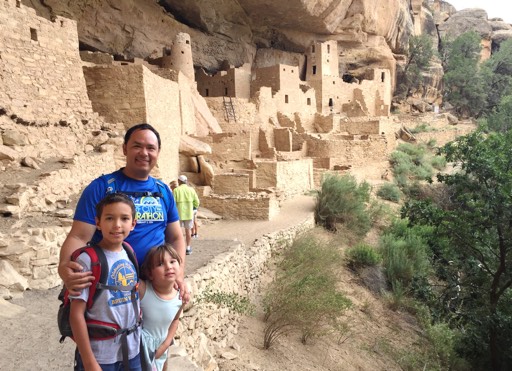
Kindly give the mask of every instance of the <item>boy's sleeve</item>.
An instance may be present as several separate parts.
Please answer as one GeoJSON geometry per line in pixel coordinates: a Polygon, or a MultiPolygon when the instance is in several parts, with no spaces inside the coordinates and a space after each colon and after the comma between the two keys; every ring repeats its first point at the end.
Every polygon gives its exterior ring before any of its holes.
{"type": "MultiPolygon", "coordinates": [[[[83,267],[82,272],[87,271],[91,271],[91,262],[90,257],[87,253],[83,253],[78,256],[78,257],[76,261],[78,263],[83,267]]],[[[89,287],[82,289],[80,295],[75,296],[69,295],[70,300],[82,300],[86,302],[87,302],[89,295],[89,287]]]]}

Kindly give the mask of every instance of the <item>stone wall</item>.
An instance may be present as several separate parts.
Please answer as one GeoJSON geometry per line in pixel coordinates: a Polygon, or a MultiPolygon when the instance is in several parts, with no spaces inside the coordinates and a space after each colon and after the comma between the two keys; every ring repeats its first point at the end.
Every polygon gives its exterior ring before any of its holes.
{"type": "Polygon", "coordinates": [[[254,162],[256,166],[256,188],[274,188],[281,193],[287,196],[290,196],[305,192],[313,188],[313,163],[312,159],[303,159],[292,161],[278,161],[256,160],[254,162]]]}
{"type": "Polygon", "coordinates": [[[250,133],[246,132],[241,132],[239,133],[230,133],[214,134],[208,138],[202,138],[205,142],[211,146],[212,150],[211,160],[215,162],[222,162],[226,160],[235,161],[243,161],[251,158],[251,154],[252,142],[250,133]]]}
{"type": "Polygon", "coordinates": [[[224,96],[248,99],[250,98],[251,70],[249,64],[245,64],[239,68],[230,68],[226,71],[220,71],[212,76],[202,71],[196,74],[196,78],[198,90],[203,97],[220,97],[224,96]]]}
{"type": "MultiPolygon", "coordinates": [[[[312,114],[316,112],[316,98],[314,90],[308,87],[302,83],[299,77],[299,67],[281,64],[275,66],[260,68],[255,71],[255,78],[251,84],[251,97],[260,97],[267,95],[266,105],[259,104],[262,107],[268,106],[268,98],[269,98],[274,110],[284,113],[292,114],[296,112],[303,112],[312,114]],[[271,92],[269,97],[268,92],[261,90],[265,88],[270,88],[271,92]],[[301,84],[305,86],[301,90],[301,84]]],[[[260,99],[261,103],[265,101],[260,99]]]]}
{"type": "Polygon", "coordinates": [[[169,182],[179,174],[179,144],[182,130],[189,132],[195,129],[194,110],[194,105],[187,80],[180,72],[177,80],[186,80],[179,84],[155,74],[143,65],[128,64],[126,65],[113,65],[89,67],[84,67],[84,74],[86,78],[89,93],[94,109],[111,122],[123,122],[126,129],[138,123],[147,122],[154,126],[160,133],[162,145],[158,166],[154,174],[169,182]],[[184,125],[184,121],[189,125],[184,125]]]}
{"type": "MultiPolygon", "coordinates": [[[[171,89],[179,89],[179,100],[170,100],[169,103],[178,108],[180,114],[179,119],[170,115],[166,107],[155,107],[161,115],[161,120],[166,123],[173,122],[172,125],[177,125],[181,130],[181,135],[192,135],[196,134],[197,125],[196,124],[196,110],[194,100],[195,95],[200,96],[197,92],[195,82],[180,72],[178,75],[178,86],[167,87],[167,89],[161,90],[162,86],[158,87],[154,86],[154,94],[162,93],[162,91],[168,92],[171,89]]],[[[220,131],[212,131],[216,133],[220,131]]]]}
{"type": "Polygon", "coordinates": [[[249,193],[244,195],[221,195],[211,194],[205,197],[200,197],[201,206],[206,208],[218,214],[223,216],[223,219],[245,220],[272,220],[279,212],[279,202],[273,193],[249,193]]]}
{"type": "MultiPolygon", "coordinates": [[[[291,242],[301,233],[314,227],[314,219],[312,215],[295,227],[271,233],[261,237],[251,247],[236,243],[230,251],[215,258],[206,266],[186,278],[193,290],[195,297],[199,297],[209,288],[215,292],[235,293],[254,301],[261,284],[262,279],[268,275],[268,266],[270,259],[291,242]]],[[[189,352],[189,356],[201,367],[206,370],[218,370],[214,357],[219,357],[221,353],[226,351],[229,346],[234,345],[232,340],[242,316],[231,312],[226,308],[211,304],[204,304],[194,304],[193,309],[185,312],[183,323],[187,323],[187,327],[181,326],[177,333],[179,338],[177,342],[189,352]]]]}
{"type": "Polygon", "coordinates": [[[87,95],[86,87],[81,68],[81,62],[78,50],[77,22],[57,16],[53,22],[37,16],[33,9],[22,5],[20,1],[12,0],[2,0],[0,4],[0,72],[0,106],[29,121],[46,120],[50,122],[57,122],[70,116],[92,113],[92,107],[87,95]]]}
{"type": "Polygon", "coordinates": [[[140,122],[144,122],[147,114],[146,107],[146,103],[143,86],[143,66],[131,64],[129,65],[100,65],[92,67],[83,67],[83,73],[87,82],[88,93],[95,112],[97,112],[109,122],[122,122],[128,127],[140,122]]]}
{"type": "Polygon", "coordinates": [[[380,120],[364,121],[365,122],[358,121],[348,120],[340,123],[340,131],[349,133],[350,134],[358,135],[379,134],[381,133],[380,126],[380,120]]]}
{"type": "MultiPolygon", "coordinates": [[[[158,162],[158,168],[160,176],[167,183],[178,176],[180,171],[179,162],[179,151],[180,139],[185,121],[195,123],[194,118],[194,109],[192,100],[190,96],[190,89],[188,85],[174,82],[156,75],[147,69],[143,67],[143,88],[146,104],[146,121],[155,127],[158,131],[161,137],[162,145],[158,162]],[[180,98],[188,92],[188,99],[180,98]]],[[[180,80],[183,75],[180,73],[178,79],[180,80]]]]}
{"type": "Polygon", "coordinates": [[[215,194],[220,195],[240,195],[247,194],[250,190],[250,178],[249,174],[233,173],[219,173],[221,174],[216,174],[213,181],[212,190],[215,194]]]}
{"type": "Polygon", "coordinates": [[[44,225],[45,219],[36,215],[52,215],[57,218],[52,220],[52,224],[44,227],[33,227],[17,229],[7,236],[0,233],[0,259],[8,261],[28,282],[28,286],[32,289],[46,289],[60,285],[60,279],[57,272],[57,266],[60,247],[65,239],[71,223],[70,218],[73,214],[73,210],[66,208],[71,195],[79,194],[83,187],[91,181],[91,174],[100,175],[114,170],[116,165],[113,159],[113,150],[102,153],[90,153],[86,156],[78,156],[74,158],[73,165],[48,172],[33,184],[27,184],[20,188],[14,189],[16,198],[20,200],[18,205],[19,211],[18,217],[30,212],[32,218],[37,219],[37,225],[44,225]]]}
{"type": "Polygon", "coordinates": [[[308,145],[308,156],[312,157],[327,158],[331,158],[331,164],[335,164],[345,166],[362,166],[372,161],[380,161],[387,158],[388,154],[394,149],[395,140],[389,136],[365,136],[357,137],[351,136],[347,138],[334,135],[328,138],[320,139],[313,137],[309,137],[307,141],[308,145]]]}

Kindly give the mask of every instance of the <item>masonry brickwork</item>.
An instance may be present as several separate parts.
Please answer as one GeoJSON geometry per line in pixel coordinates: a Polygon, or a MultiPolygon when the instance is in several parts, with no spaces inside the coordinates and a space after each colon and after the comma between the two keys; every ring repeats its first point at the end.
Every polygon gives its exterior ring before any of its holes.
{"type": "Polygon", "coordinates": [[[37,16],[34,10],[21,4],[20,0],[1,0],[0,8],[0,103],[7,109],[27,121],[43,121],[54,122],[80,114],[85,115],[92,114],[92,107],[88,97],[84,78],[81,70],[82,66],[78,49],[78,35],[75,21],[57,16],[53,22],[37,16]]]}

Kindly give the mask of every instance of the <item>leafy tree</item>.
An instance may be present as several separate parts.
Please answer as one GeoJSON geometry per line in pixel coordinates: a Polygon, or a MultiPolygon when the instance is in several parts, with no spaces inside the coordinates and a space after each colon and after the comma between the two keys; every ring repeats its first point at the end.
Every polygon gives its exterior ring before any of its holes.
{"type": "Polygon", "coordinates": [[[512,128],[512,95],[508,95],[503,97],[498,107],[491,113],[487,117],[487,128],[492,131],[499,132],[509,132],[512,128]]]}
{"type": "Polygon", "coordinates": [[[452,300],[457,302],[451,313],[451,323],[465,329],[461,349],[477,369],[504,369],[512,363],[512,289],[512,131],[487,134],[477,131],[445,146],[442,150],[448,161],[458,165],[459,172],[447,175],[438,175],[438,180],[445,185],[449,195],[440,202],[410,203],[404,213],[412,223],[429,225],[435,227],[440,244],[435,247],[436,241],[430,240],[437,262],[446,269],[437,269],[438,277],[446,281],[450,279],[456,282],[457,291],[443,302],[448,306],[452,300]]]}
{"type": "Polygon", "coordinates": [[[504,41],[500,46],[500,49],[491,55],[493,56],[483,64],[481,73],[484,80],[485,90],[487,93],[487,106],[485,112],[488,113],[497,108],[504,96],[508,95],[512,95],[512,39],[504,41]]]}
{"type": "Polygon", "coordinates": [[[420,88],[424,80],[423,75],[430,65],[430,61],[433,55],[432,40],[428,35],[421,35],[419,36],[412,36],[409,40],[409,46],[407,54],[407,62],[400,77],[401,83],[398,88],[398,93],[405,98],[409,96],[412,91],[420,88]]]}
{"type": "Polygon", "coordinates": [[[486,96],[484,88],[484,81],[482,76],[479,72],[480,50],[480,36],[475,32],[467,32],[456,38],[453,42],[449,42],[445,49],[445,59],[444,64],[445,74],[443,78],[445,86],[445,94],[446,100],[452,104],[458,114],[468,116],[478,116],[486,105],[486,96]]]}

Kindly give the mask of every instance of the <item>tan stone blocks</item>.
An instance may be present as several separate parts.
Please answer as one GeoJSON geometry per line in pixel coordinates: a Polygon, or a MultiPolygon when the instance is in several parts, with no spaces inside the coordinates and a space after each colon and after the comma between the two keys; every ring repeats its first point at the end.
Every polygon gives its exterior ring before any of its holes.
{"type": "Polygon", "coordinates": [[[214,193],[220,195],[240,195],[248,193],[250,189],[250,179],[248,174],[232,173],[223,173],[215,175],[212,187],[214,193]]]}

